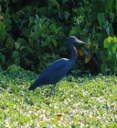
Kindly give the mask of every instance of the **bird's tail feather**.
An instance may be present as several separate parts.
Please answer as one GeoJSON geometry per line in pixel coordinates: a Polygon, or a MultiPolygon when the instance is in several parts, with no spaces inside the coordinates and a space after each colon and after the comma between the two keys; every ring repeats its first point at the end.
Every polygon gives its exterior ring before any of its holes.
{"type": "Polygon", "coordinates": [[[36,87],[33,83],[28,89],[29,90],[34,90],[36,87]]]}
{"type": "Polygon", "coordinates": [[[38,86],[39,86],[38,80],[37,80],[27,89],[29,90],[33,90],[38,86]]]}

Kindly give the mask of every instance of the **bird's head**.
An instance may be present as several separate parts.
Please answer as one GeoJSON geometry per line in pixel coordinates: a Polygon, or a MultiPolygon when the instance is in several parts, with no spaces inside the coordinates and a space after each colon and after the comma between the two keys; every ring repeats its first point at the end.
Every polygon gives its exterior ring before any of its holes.
{"type": "Polygon", "coordinates": [[[86,43],[80,40],[76,37],[74,36],[70,36],[67,41],[68,42],[72,44],[74,44],[74,43],[78,45],[78,46],[82,46],[86,45],[86,43]]]}

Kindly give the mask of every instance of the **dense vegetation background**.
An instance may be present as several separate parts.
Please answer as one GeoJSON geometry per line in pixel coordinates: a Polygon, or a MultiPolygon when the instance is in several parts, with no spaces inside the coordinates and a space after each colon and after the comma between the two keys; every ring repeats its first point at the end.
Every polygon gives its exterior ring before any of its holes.
{"type": "Polygon", "coordinates": [[[64,42],[69,35],[75,35],[80,39],[88,42],[88,49],[80,49],[79,55],[80,55],[78,62],[76,64],[76,69],[81,69],[76,72],[82,72],[80,71],[86,72],[99,73],[97,72],[106,73],[117,73],[117,36],[116,38],[117,32],[117,0],[78,0],[80,1],[72,0],[60,0],[62,1],[54,0],[32,0],[34,1],[28,0],[0,0],[0,69],[2,70],[7,68],[11,65],[14,64],[22,66],[24,68],[36,71],[40,71],[51,62],[61,57],[67,57],[68,55],[67,51],[66,51],[64,42]]]}
{"type": "Polygon", "coordinates": [[[117,0],[0,0],[0,128],[17,128],[21,127],[30,128],[41,127],[45,128],[50,127],[78,128],[76,127],[87,128],[95,127],[104,128],[117,128],[117,98],[116,94],[117,90],[117,77],[113,74],[117,74],[117,0]],[[52,85],[44,86],[42,88],[38,88],[34,91],[28,91],[27,89],[36,78],[37,74],[31,71],[27,71],[27,69],[39,72],[48,65],[48,64],[61,57],[67,57],[69,56],[64,43],[66,39],[70,35],[75,35],[80,39],[89,43],[87,48],[78,49],[79,56],[78,57],[78,62],[76,62],[76,66],[72,72],[74,75],[71,74],[64,78],[55,88],[54,95],[50,95],[52,85]],[[84,73],[91,73],[96,74],[98,73],[110,74],[112,75],[101,75],[93,76],[91,75],[85,76],[84,73]],[[82,73],[84,77],[80,77],[82,73]]]}

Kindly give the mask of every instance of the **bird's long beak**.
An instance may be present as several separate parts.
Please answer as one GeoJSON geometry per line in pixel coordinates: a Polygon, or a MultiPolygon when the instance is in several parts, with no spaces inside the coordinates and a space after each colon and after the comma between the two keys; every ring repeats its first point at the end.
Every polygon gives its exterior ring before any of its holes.
{"type": "Polygon", "coordinates": [[[80,46],[86,46],[88,44],[78,39],[76,39],[75,42],[76,43],[80,46]]]}

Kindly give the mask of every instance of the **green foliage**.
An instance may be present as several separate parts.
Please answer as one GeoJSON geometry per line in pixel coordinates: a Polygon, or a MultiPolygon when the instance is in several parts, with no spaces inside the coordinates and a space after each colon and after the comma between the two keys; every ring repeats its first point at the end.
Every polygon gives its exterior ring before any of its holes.
{"type": "Polygon", "coordinates": [[[117,37],[109,37],[105,39],[103,43],[104,45],[105,51],[105,55],[103,59],[103,62],[101,66],[103,66],[101,68],[104,73],[111,72],[112,72],[116,73],[117,71],[117,37]]]}
{"type": "Polygon", "coordinates": [[[110,56],[117,54],[117,37],[109,37],[105,39],[104,42],[104,49],[105,47],[108,51],[108,54],[110,54],[110,56]]]}
{"type": "Polygon", "coordinates": [[[9,66],[7,70],[8,73],[13,75],[13,74],[18,72],[23,70],[22,69],[21,67],[14,64],[14,65],[9,66]]]}
{"type": "Polygon", "coordinates": [[[35,23],[34,24],[32,27],[29,37],[29,42],[34,42],[35,44],[35,41],[39,40],[40,43],[41,41],[41,47],[49,47],[50,49],[57,48],[59,44],[58,45],[59,37],[63,38],[61,37],[64,37],[64,33],[62,31],[62,27],[57,26],[54,22],[53,24],[52,21],[50,19],[43,17],[36,16],[34,20],[35,21],[31,21],[34,23],[31,23],[31,24],[35,23]]]}
{"type": "Polygon", "coordinates": [[[0,21],[0,44],[3,44],[5,39],[7,35],[6,27],[5,23],[0,21]]]}
{"type": "Polygon", "coordinates": [[[1,52],[0,54],[0,61],[1,63],[5,63],[5,57],[1,52]]]}
{"type": "Polygon", "coordinates": [[[117,98],[116,94],[117,76],[104,76],[100,75],[95,77],[87,76],[76,78],[72,76],[67,76],[64,80],[57,84],[54,95],[48,96],[48,94],[52,85],[44,86],[40,88],[38,87],[34,92],[26,90],[35,79],[35,73],[27,71],[16,65],[12,65],[7,71],[6,73],[0,73],[0,128],[13,127],[17,127],[31,128],[39,127],[37,128],[50,127],[54,127],[58,128],[60,127],[69,128],[88,127],[86,128],[98,127],[103,128],[107,127],[112,128],[117,128],[116,120],[117,120],[116,113],[117,103],[116,105],[117,98]],[[13,73],[20,72],[20,76],[18,73],[15,77],[13,73]],[[67,81],[70,77],[74,82],[67,81]]]}
{"type": "MultiPolygon", "coordinates": [[[[1,63],[0,64],[3,69],[6,69],[10,65],[15,64],[20,65],[25,68],[37,71],[40,71],[51,62],[59,58],[58,54],[63,57],[68,55],[64,47],[64,42],[66,38],[70,35],[75,35],[79,38],[89,43],[89,52],[96,55],[99,63],[103,61],[98,57],[100,53],[103,57],[105,53],[103,51],[104,48],[102,43],[105,38],[109,36],[113,36],[117,34],[116,25],[117,25],[116,21],[117,11],[117,0],[82,0],[78,1],[72,0],[71,1],[67,0],[63,0],[59,1],[55,0],[42,1],[42,0],[37,1],[37,0],[27,2],[22,0],[0,0],[0,59],[1,63]]],[[[78,62],[81,63],[76,66],[79,68],[78,65],[82,65],[82,59],[78,62]]],[[[83,71],[87,70],[82,68],[83,71]]]]}
{"type": "Polygon", "coordinates": [[[7,75],[13,78],[13,79],[17,77],[18,78],[23,79],[23,77],[29,79],[35,78],[38,76],[36,74],[30,71],[27,71],[20,67],[20,66],[13,64],[14,65],[10,65],[5,72],[5,74],[9,74],[7,75]]]}
{"type": "Polygon", "coordinates": [[[104,29],[106,32],[108,36],[113,35],[113,33],[112,24],[108,22],[105,18],[105,14],[103,13],[98,13],[98,18],[97,16],[98,20],[98,21],[101,27],[104,28],[104,29]]]}

